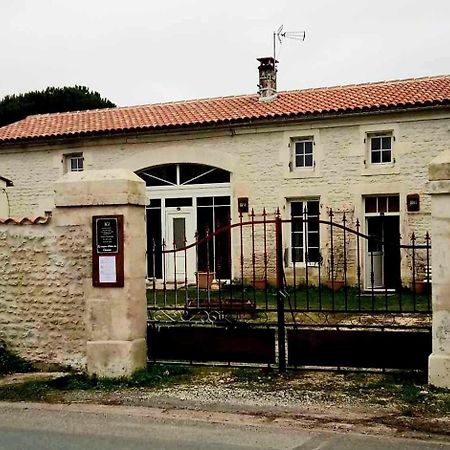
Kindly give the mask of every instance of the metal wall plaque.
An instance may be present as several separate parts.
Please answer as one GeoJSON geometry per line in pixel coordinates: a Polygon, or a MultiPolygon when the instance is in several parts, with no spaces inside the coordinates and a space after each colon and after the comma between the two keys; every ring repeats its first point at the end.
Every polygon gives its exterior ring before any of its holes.
{"type": "Polygon", "coordinates": [[[420,198],[419,194],[408,194],[407,197],[407,211],[410,212],[416,212],[420,211],[420,198]]]}
{"type": "Polygon", "coordinates": [[[94,287],[124,287],[124,258],[123,215],[114,215],[112,216],[93,216],[92,221],[92,233],[93,239],[92,246],[93,250],[92,267],[93,272],[92,277],[94,287]]]}
{"type": "Polygon", "coordinates": [[[248,213],[249,209],[249,201],[248,197],[239,197],[238,200],[238,212],[241,213],[248,213]]]}
{"type": "Polygon", "coordinates": [[[118,253],[118,218],[96,218],[95,222],[96,238],[96,245],[97,253],[102,254],[114,254],[118,253]]]}

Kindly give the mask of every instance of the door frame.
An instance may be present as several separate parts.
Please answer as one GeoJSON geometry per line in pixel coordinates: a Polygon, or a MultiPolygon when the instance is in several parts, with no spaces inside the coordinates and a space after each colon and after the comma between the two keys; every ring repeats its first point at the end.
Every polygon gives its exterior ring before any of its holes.
{"type": "MultiPolygon", "coordinates": [[[[370,212],[372,213],[365,212],[365,202],[368,197],[399,197],[399,205],[401,205],[401,198],[400,194],[370,194],[372,195],[363,196],[363,208],[362,210],[364,214],[363,229],[364,234],[368,235],[368,224],[367,219],[375,217],[399,217],[399,233],[400,235],[401,219],[401,212],[399,207],[399,211],[391,212],[370,212]]],[[[368,251],[368,241],[366,238],[364,245],[362,246],[363,256],[363,268],[364,266],[363,275],[364,275],[363,284],[365,290],[371,290],[370,269],[370,254],[368,251]]],[[[385,269],[384,258],[385,252],[383,247],[382,256],[382,287],[374,287],[374,290],[386,290],[385,277],[385,269]]],[[[384,228],[382,231],[382,239],[384,243],[386,239],[384,235],[384,228]]]]}

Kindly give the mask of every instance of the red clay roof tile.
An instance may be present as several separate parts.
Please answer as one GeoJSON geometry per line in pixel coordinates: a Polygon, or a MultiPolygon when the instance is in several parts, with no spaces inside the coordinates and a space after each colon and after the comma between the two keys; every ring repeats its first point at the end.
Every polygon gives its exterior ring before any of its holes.
{"type": "Polygon", "coordinates": [[[18,122],[0,128],[0,144],[7,142],[91,134],[103,134],[113,132],[147,130],[174,127],[228,123],[235,123],[251,120],[352,112],[374,111],[388,108],[415,107],[450,104],[450,75],[433,77],[363,84],[280,92],[276,100],[271,102],[260,102],[257,95],[250,95],[214,98],[129,107],[30,116],[18,122]]]}

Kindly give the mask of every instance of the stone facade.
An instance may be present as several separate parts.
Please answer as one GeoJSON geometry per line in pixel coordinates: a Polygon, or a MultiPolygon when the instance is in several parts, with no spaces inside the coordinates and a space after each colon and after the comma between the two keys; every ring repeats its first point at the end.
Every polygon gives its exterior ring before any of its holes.
{"type": "MultiPolygon", "coordinates": [[[[35,145],[5,146],[0,152],[0,167],[5,168],[5,176],[14,179],[15,185],[10,191],[11,214],[16,215],[37,214],[53,208],[53,183],[65,170],[64,157],[69,154],[83,152],[85,170],[123,168],[135,171],[163,164],[187,162],[205,164],[231,171],[232,221],[238,221],[237,198],[243,196],[249,198],[250,209],[261,212],[264,206],[271,214],[279,207],[284,218],[289,215],[289,200],[311,198],[320,199],[322,217],[330,207],[339,214],[345,211],[354,223],[358,217],[365,232],[363,196],[382,194],[398,194],[400,198],[400,232],[405,241],[414,230],[421,243],[430,226],[430,198],[424,194],[427,177],[427,164],[448,146],[450,115],[448,110],[436,109],[423,112],[405,112],[312,120],[263,126],[220,128],[198,131],[140,134],[133,137],[116,137],[92,139],[78,139],[61,143],[35,145]],[[373,132],[390,132],[394,138],[392,163],[380,165],[369,165],[367,137],[373,132]],[[314,137],[315,167],[310,169],[292,169],[292,138],[314,137]],[[421,206],[419,212],[406,212],[406,194],[419,193],[421,206]]],[[[321,239],[321,245],[326,246],[326,239],[321,239]]]]}

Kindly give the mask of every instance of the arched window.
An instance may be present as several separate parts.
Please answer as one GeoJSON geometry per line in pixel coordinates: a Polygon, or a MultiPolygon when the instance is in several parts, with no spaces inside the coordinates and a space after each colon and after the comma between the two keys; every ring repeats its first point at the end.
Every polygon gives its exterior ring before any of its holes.
{"type": "Polygon", "coordinates": [[[181,163],[177,164],[163,165],[149,168],[138,171],[137,174],[145,181],[147,186],[180,186],[201,184],[230,183],[230,173],[225,170],[202,164],[181,163]]]}

